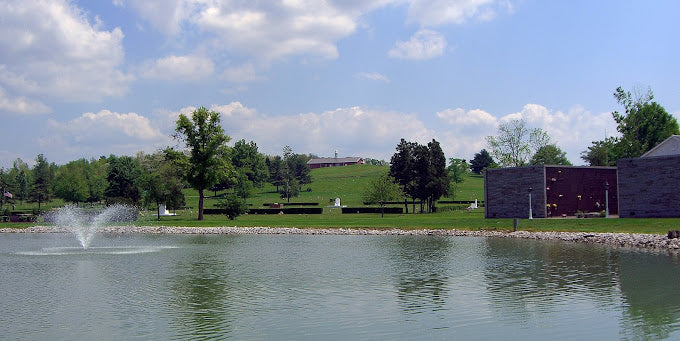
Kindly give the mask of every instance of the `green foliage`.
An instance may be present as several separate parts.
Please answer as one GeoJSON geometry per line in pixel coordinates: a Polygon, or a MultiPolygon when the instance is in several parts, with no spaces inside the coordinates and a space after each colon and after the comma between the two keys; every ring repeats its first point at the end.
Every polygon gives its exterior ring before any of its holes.
{"type": "Polygon", "coordinates": [[[481,174],[484,171],[489,168],[494,168],[496,165],[493,159],[489,153],[486,149],[482,149],[482,150],[474,155],[473,159],[470,164],[471,171],[477,174],[481,174]]]}
{"type": "Polygon", "coordinates": [[[36,158],[36,164],[32,171],[34,180],[29,194],[29,201],[38,203],[38,209],[40,209],[41,203],[51,200],[52,194],[52,186],[53,176],[49,165],[43,154],[39,154],[36,158]]]}
{"type": "Polygon", "coordinates": [[[136,160],[129,156],[123,156],[119,157],[111,156],[109,160],[107,179],[109,185],[105,191],[105,195],[107,204],[121,203],[126,204],[137,205],[141,198],[141,193],[138,184],[141,179],[141,169],[139,164],[136,160]]]}
{"type": "Polygon", "coordinates": [[[248,207],[245,200],[240,198],[234,194],[230,194],[223,200],[214,205],[225,210],[227,217],[231,220],[233,220],[240,215],[244,214],[248,211],[248,207]]]}
{"type": "Polygon", "coordinates": [[[680,134],[680,130],[676,118],[666,112],[664,108],[656,102],[653,101],[654,97],[651,89],[648,89],[646,94],[636,94],[635,99],[629,91],[625,91],[619,86],[614,93],[614,97],[617,99],[618,103],[624,106],[625,114],[621,114],[615,111],[611,114],[618,125],[617,130],[621,133],[621,137],[617,144],[618,149],[620,153],[619,157],[623,158],[638,157],[669,137],[675,134],[680,134]]]}
{"type": "Polygon", "coordinates": [[[246,175],[248,180],[256,187],[261,187],[268,179],[269,175],[264,155],[258,152],[258,148],[255,142],[252,141],[248,143],[243,139],[238,141],[237,141],[231,151],[231,162],[234,168],[246,175]]]}
{"type": "Polygon", "coordinates": [[[553,144],[550,144],[539,148],[535,154],[532,157],[529,163],[531,165],[572,165],[570,161],[566,158],[566,152],[562,151],[560,148],[553,144]]]}
{"type": "Polygon", "coordinates": [[[542,147],[550,144],[550,137],[546,132],[539,128],[529,129],[523,119],[518,119],[499,124],[497,136],[487,136],[486,140],[491,150],[491,153],[501,166],[506,167],[516,167],[525,166],[531,155],[535,154],[536,151],[542,147]]]}
{"type": "MultiPolygon", "coordinates": [[[[166,208],[177,209],[184,205],[185,200],[181,188],[183,187],[181,167],[177,167],[173,161],[173,155],[172,151],[164,151],[148,155],[142,154],[138,154],[137,159],[143,170],[143,174],[140,180],[141,186],[144,192],[143,199],[146,206],[153,202],[157,208],[162,204],[166,204],[166,208]]],[[[160,213],[157,209],[157,219],[161,220],[160,213]]]]}
{"type": "Polygon", "coordinates": [[[430,212],[434,206],[434,202],[442,196],[447,194],[449,189],[449,177],[446,171],[446,160],[443,152],[438,142],[434,139],[426,146],[411,142],[401,139],[396,148],[396,152],[391,159],[390,171],[389,173],[402,188],[403,192],[412,198],[421,199],[421,212],[422,210],[422,203],[426,203],[430,212]]]}
{"type": "Polygon", "coordinates": [[[452,158],[449,161],[449,167],[448,165],[447,170],[450,180],[450,184],[451,188],[449,190],[449,197],[455,200],[455,189],[459,183],[463,182],[466,178],[466,176],[470,171],[470,167],[464,159],[452,158]]]}
{"type": "Polygon", "coordinates": [[[188,167],[185,171],[187,182],[199,192],[198,220],[203,220],[204,190],[226,179],[233,177],[233,169],[228,160],[228,151],[226,143],[231,139],[224,132],[221,126],[219,113],[200,107],[191,113],[191,119],[181,113],[176,123],[175,138],[183,141],[189,150],[189,162],[184,165],[188,167]]]}
{"type": "Polygon", "coordinates": [[[89,193],[84,165],[86,165],[87,161],[81,158],[80,160],[72,161],[59,168],[55,177],[55,182],[54,191],[57,196],[62,199],[74,203],[83,202],[88,198],[89,193]]]}
{"type": "Polygon", "coordinates": [[[618,138],[610,137],[604,140],[598,141],[593,141],[591,146],[587,147],[587,150],[582,152],[580,157],[591,166],[616,166],[616,162],[619,158],[620,153],[617,146],[618,138]]]}
{"type": "MultiPolygon", "coordinates": [[[[372,180],[364,190],[363,195],[363,202],[371,204],[379,204],[384,210],[385,202],[392,201],[401,197],[404,197],[400,187],[390,175],[386,172],[372,180]]],[[[380,215],[384,217],[384,211],[380,215]]]]}

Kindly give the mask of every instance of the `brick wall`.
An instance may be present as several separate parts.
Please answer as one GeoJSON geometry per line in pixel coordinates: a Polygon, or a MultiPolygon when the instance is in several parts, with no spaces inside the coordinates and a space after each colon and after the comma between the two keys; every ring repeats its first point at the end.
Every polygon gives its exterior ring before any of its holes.
{"type": "Polygon", "coordinates": [[[540,218],[546,217],[545,176],[545,166],[533,166],[531,167],[503,168],[495,169],[487,169],[485,173],[485,218],[528,218],[529,212],[529,196],[528,189],[532,187],[532,211],[533,217],[540,218]]]}
{"type": "Polygon", "coordinates": [[[648,217],[680,217],[680,160],[680,155],[643,158],[623,159],[618,161],[619,216],[623,218],[648,217]]]}

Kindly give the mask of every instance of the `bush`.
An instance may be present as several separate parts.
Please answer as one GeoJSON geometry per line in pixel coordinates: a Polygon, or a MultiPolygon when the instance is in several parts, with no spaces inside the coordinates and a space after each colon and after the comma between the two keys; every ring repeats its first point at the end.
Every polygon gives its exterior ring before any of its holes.
{"type": "MultiPolygon", "coordinates": [[[[234,194],[229,194],[225,199],[218,202],[215,206],[219,207],[221,208],[220,212],[226,215],[230,220],[234,220],[236,217],[245,213],[248,211],[248,207],[245,201],[234,194]]],[[[207,212],[203,211],[207,214],[211,214],[207,212]]]]}

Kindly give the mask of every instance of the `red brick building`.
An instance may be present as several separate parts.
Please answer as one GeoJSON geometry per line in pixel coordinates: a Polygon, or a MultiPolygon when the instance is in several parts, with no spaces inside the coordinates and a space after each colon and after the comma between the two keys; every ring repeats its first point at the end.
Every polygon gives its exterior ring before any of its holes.
{"type": "Polygon", "coordinates": [[[364,160],[359,157],[347,157],[341,158],[336,157],[332,158],[316,158],[310,159],[307,163],[311,170],[312,169],[330,167],[348,166],[349,165],[364,164],[364,160]]]}

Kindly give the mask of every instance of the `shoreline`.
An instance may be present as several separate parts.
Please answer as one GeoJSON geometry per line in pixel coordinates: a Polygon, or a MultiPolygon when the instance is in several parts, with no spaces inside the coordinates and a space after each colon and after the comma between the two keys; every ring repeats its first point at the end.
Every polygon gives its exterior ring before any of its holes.
{"type": "MultiPolygon", "coordinates": [[[[668,239],[666,235],[629,233],[560,232],[498,231],[486,231],[423,229],[410,230],[392,229],[383,230],[359,228],[355,229],[349,228],[330,229],[326,228],[245,227],[183,227],[155,226],[128,226],[110,226],[104,227],[98,232],[108,234],[216,234],[239,235],[379,235],[432,236],[484,237],[530,239],[537,240],[571,242],[651,250],[668,251],[674,253],[680,253],[680,238],[668,239]]],[[[69,231],[64,228],[52,226],[32,226],[25,228],[0,228],[0,233],[65,233],[69,231]]]]}

